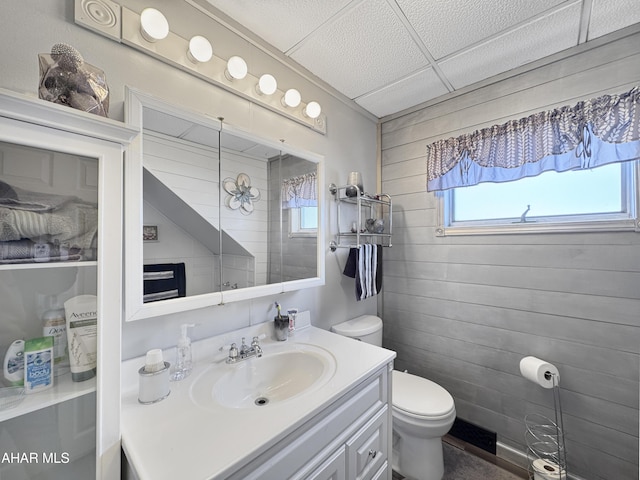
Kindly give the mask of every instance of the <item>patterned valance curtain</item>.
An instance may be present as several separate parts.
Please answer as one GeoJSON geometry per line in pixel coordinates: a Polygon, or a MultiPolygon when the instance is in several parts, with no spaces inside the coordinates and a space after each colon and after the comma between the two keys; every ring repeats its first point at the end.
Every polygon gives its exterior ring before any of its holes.
{"type": "Polygon", "coordinates": [[[306,174],[283,180],[281,190],[282,208],[286,209],[291,208],[296,208],[312,206],[317,206],[317,189],[316,172],[312,172],[306,174]]]}
{"type": "Polygon", "coordinates": [[[562,171],[597,167],[609,163],[640,159],[640,85],[627,92],[617,95],[606,95],[586,101],[582,101],[572,107],[568,106],[534,114],[528,117],[493,126],[454,138],[443,139],[427,146],[427,191],[433,191],[477,184],[483,182],[503,182],[536,175],[548,170],[562,171]]]}

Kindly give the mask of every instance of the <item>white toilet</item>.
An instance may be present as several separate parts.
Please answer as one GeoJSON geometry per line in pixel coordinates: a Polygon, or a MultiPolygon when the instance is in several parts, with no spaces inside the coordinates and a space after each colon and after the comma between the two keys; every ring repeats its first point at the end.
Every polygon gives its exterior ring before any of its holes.
{"type": "MultiPolygon", "coordinates": [[[[456,416],[454,401],[451,395],[441,386],[422,377],[394,370],[392,374],[393,458],[393,469],[408,479],[423,480],[441,480],[444,472],[442,445],[441,437],[447,433],[453,424],[456,416]]],[[[382,321],[378,316],[364,315],[333,326],[331,330],[336,333],[379,346],[382,346],[382,321]]]]}

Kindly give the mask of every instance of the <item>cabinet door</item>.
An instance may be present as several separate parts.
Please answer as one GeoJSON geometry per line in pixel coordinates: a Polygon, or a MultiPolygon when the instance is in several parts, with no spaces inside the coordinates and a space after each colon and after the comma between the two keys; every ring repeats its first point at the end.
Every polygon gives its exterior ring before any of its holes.
{"type": "Polygon", "coordinates": [[[388,457],[387,446],[388,430],[387,432],[389,410],[386,406],[377,414],[357,433],[347,443],[347,475],[349,479],[358,480],[365,480],[372,479],[381,466],[384,464],[388,457]]]}
{"type": "MultiPolygon", "coordinates": [[[[0,120],[0,306],[0,355],[2,359],[13,340],[44,337],[44,318],[66,318],[64,302],[81,295],[94,296],[97,320],[93,334],[87,326],[82,351],[85,358],[95,359],[97,373],[91,378],[74,381],[67,365],[69,355],[66,337],[54,346],[52,386],[21,395],[0,399],[0,478],[25,479],[119,478],[119,365],[120,361],[122,198],[122,144],[82,135],[65,126],[64,112],[56,129],[34,124],[41,118],[36,115],[29,122],[8,118],[5,110],[0,120]]],[[[3,395],[21,393],[9,387],[3,377],[3,395]]],[[[118,122],[96,121],[96,138],[102,123],[112,126],[118,122]]],[[[28,112],[35,102],[30,99],[23,104],[28,112]]],[[[50,113],[51,107],[38,105],[34,108],[50,113]]],[[[91,128],[92,120],[88,118],[83,128],[91,128]]]]}
{"type": "Polygon", "coordinates": [[[345,447],[343,446],[328,459],[316,470],[308,477],[308,480],[346,480],[346,458],[345,447]]]}

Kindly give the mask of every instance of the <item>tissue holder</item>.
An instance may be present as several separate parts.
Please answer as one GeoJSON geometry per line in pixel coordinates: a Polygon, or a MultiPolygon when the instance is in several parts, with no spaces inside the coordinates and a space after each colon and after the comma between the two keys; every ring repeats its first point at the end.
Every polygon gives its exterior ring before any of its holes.
{"type": "Polygon", "coordinates": [[[169,376],[170,367],[170,363],[165,361],[162,369],[152,372],[145,371],[145,366],[141,367],[138,372],[139,374],[139,390],[138,401],[142,404],[151,404],[159,402],[168,396],[170,392],[169,386],[170,374],[169,376]]]}

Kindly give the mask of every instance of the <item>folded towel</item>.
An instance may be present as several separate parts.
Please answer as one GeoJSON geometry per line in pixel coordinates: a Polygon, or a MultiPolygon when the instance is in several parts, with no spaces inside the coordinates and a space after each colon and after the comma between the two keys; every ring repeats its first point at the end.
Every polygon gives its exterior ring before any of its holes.
{"type": "Polygon", "coordinates": [[[90,260],[94,259],[91,251],[85,252],[78,248],[62,244],[49,242],[47,243],[36,243],[30,240],[23,239],[23,240],[0,242],[0,264],[14,264],[38,262],[48,262],[90,260]]]}
{"type": "Polygon", "coordinates": [[[83,201],[77,197],[33,192],[13,187],[0,181],[0,241],[15,241],[23,239],[28,239],[44,243],[52,242],[63,244],[68,244],[81,249],[88,249],[93,247],[96,240],[98,221],[98,210],[96,204],[83,201]]]}
{"type": "Polygon", "coordinates": [[[165,299],[182,297],[186,296],[186,286],[185,263],[166,264],[150,264],[144,265],[144,288],[143,303],[151,302],[165,299]]]}

